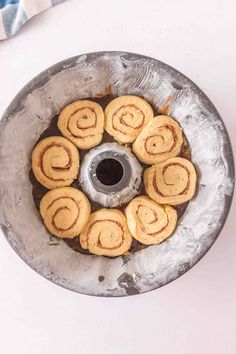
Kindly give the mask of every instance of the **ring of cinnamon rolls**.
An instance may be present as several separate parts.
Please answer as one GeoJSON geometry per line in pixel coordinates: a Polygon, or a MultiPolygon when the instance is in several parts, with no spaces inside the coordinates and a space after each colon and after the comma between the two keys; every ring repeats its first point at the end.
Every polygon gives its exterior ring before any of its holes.
{"type": "Polygon", "coordinates": [[[154,117],[153,110],[149,103],[142,98],[134,96],[122,96],[114,99],[108,104],[105,110],[97,103],[87,100],[81,100],[67,105],[60,113],[57,124],[62,136],[51,136],[40,141],[32,151],[32,169],[38,182],[49,190],[41,200],[39,210],[45,225],[51,234],[61,238],[73,238],[80,235],[81,247],[93,254],[113,257],[123,255],[130,250],[133,238],[145,245],[158,244],[173,234],[177,224],[177,214],[175,206],[190,200],[195,194],[197,175],[194,166],[190,161],[179,156],[184,139],[182,129],[176,120],[170,117],[161,115],[154,117]],[[146,195],[140,195],[131,200],[124,210],[102,208],[92,213],[89,199],[83,192],[76,188],[70,187],[72,183],[78,176],[80,164],[80,158],[79,149],[90,149],[97,145],[101,142],[104,130],[114,138],[119,144],[132,144],[132,149],[137,158],[147,166],[144,172],[143,177],[146,195]]]}

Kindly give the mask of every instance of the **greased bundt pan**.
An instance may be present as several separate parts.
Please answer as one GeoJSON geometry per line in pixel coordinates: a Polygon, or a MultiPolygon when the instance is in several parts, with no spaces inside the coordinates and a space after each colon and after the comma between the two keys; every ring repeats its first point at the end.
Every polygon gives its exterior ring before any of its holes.
{"type": "Polygon", "coordinates": [[[234,188],[234,169],[232,152],[228,135],[222,120],[213,105],[197,86],[183,75],[167,65],[157,60],[140,55],[122,52],[102,52],[87,54],[68,59],[53,66],[39,75],[23,88],[7,109],[0,123],[0,161],[1,167],[0,182],[1,224],[3,231],[12,247],[25,262],[44,277],[63,287],[80,293],[101,296],[121,296],[137,294],[155,289],[170,282],[191,268],[210,248],[219,234],[228,215],[234,188]],[[81,99],[104,96],[109,94],[113,96],[134,95],[142,97],[161,113],[175,119],[183,129],[191,148],[191,160],[197,169],[198,185],[196,195],[190,202],[173,235],[158,245],[153,245],[134,253],[114,258],[77,253],[61,239],[52,237],[45,228],[35,207],[32,195],[32,186],[29,179],[29,174],[31,167],[31,153],[42,132],[48,127],[52,118],[59,114],[66,105],[81,99]]]}

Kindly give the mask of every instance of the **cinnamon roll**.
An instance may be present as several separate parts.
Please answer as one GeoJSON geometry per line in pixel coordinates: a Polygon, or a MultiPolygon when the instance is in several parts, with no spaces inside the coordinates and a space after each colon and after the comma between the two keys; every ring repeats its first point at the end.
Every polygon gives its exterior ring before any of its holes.
{"type": "Polygon", "coordinates": [[[150,120],[153,116],[153,111],[151,106],[143,99],[139,97],[135,96],[120,96],[111,101],[108,105],[105,110],[105,130],[117,141],[124,144],[127,143],[132,143],[137,137],[140,132],[150,120]]]}
{"type": "Polygon", "coordinates": [[[52,190],[45,194],[40,203],[40,213],[48,230],[54,235],[58,237],[65,238],[72,238],[79,235],[81,231],[87,222],[88,221],[91,210],[90,204],[88,198],[82,192],[75,188],[71,187],[64,187],[52,190]]]}
{"type": "Polygon", "coordinates": [[[116,209],[101,209],[91,214],[88,222],[86,226],[83,230],[80,236],[80,242],[82,248],[87,249],[93,254],[113,257],[121,255],[125,253],[129,250],[132,241],[132,237],[128,229],[126,219],[123,213],[116,209]]]}
{"type": "Polygon", "coordinates": [[[157,116],[150,120],[146,127],[142,130],[133,144],[133,150],[139,160],[147,164],[152,164],[161,162],[178,155],[181,149],[181,146],[183,142],[182,130],[178,123],[173,119],[167,116],[157,116]]]}
{"type": "Polygon", "coordinates": [[[92,101],[86,100],[81,100],[70,104],[63,109],[58,119],[58,127],[65,138],[66,138],[73,142],[78,148],[83,149],[89,149],[97,145],[101,142],[103,134],[104,128],[104,113],[102,108],[99,104],[92,101]]]}
{"type": "Polygon", "coordinates": [[[131,201],[127,207],[125,213],[126,214],[128,227],[133,237],[143,244],[149,245],[153,244],[157,244],[161,242],[171,235],[174,230],[176,226],[177,218],[177,214],[176,210],[172,207],[167,205],[160,205],[146,196],[138,196],[131,201]]]}
{"type": "Polygon", "coordinates": [[[79,168],[79,152],[75,145],[66,139],[62,137],[56,136],[51,136],[40,141],[33,150],[32,155],[32,168],[35,176],[38,181],[44,186],[49,189],[66,186],[70,185],[77,177],[79,168]]]}
{"type": "Polygon", "coordinates": [[[195,169],[192,163],[188,160],[181,158],[178,157],[169,159],[164,162],[154,165],[145,170],[144,175],[144,182],[146,191],[149,197],[157,202],[161,204],[165,204],[176,205],[181,204],[191,199],[194,195],[196,187],[196,183],[197,177],[195,169]]]}

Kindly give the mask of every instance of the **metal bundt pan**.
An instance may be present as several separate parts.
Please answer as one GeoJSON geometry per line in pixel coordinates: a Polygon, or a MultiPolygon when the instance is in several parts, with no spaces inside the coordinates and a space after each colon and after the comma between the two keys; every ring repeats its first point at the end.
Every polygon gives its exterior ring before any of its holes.
{"type": "Polygon", "coordinates": [[[232,151],[226,128],[212,103],[196,85],[183,75],[169,66],[154,59],[140,55],[122,52],[102,52],[87,54],[68,59],[53,66],[41,73],[22,89],[7,109],[0,123],[0,162],[1,166],[0,183],[0,219],[2,228],[10,244],[21,258],[31,267],[46,278],[61,286],[80,293],[101,296],[122,296],[142,293],[155,289],[168,283],[190,269],[210,248],[219,234],[228,215],[234,188],[234,171],[232,151]],[[198,171],[198,190],[196,196],[190,203],[173,236],[159,245],[151,246],[128,256],[111,259],[104,257],[83,255],[74,251],[65,244],[63,240],[58,239],[57,245],[52,245],[51,237],[45,228],[35,207],[32,196],[32,187],[29,180],[30,160],[31,151],[39,136],[48,126],[52,117],[59,113],[64,106],[73,101],[107,92],[116,95],[132,94],[142,96],[156,107],[168,107],[168,113],[181,124],[192,149],[192,160],[198,171]]]}

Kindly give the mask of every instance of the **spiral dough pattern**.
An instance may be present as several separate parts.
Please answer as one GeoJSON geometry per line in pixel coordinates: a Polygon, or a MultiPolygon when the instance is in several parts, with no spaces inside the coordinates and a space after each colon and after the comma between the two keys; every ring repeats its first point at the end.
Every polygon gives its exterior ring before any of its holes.
{"type": "Polygon", "coordinates": [[[65,138],[66,138],[73,142],[78,148],[83,149],[89,149],[97,145],[101,142],[103,134],[104,128],[104,113],[102,107],[98,104],[92,101],[86,100],[81,100],[70,104],[63,109],[59,117],[58,122],[58,127],[65,138]]]}
{"type": "Polygon", "coordinates": [[[181,149],[182,143],[183,143],[182,130],[178,123],[170,117],[166,116],[158,116],[153,118],[141,132],[133,144],[133,150],[139,160],[147,164],[152,164],[161,162],[178,155],[181,149]]]}
{"type": "Polygon", "coordinates": [[[75,188],[71,187],[64,187],[62,188],[54,189],[45,194],[40,203],[40,213],[48,230],[54,235],[58,237],[65,238],[72,238],[79,235],[81,231],[87,222],[88,221],[91,210],[90,204],[86,196],[82,192],[75,188]]]}
{"type": "Polygon", "coordinates": [[[38,181],[44,186],[49,189],[57,188],[59,187],[68,186],[77,178],[79,167],[79,152],[75,145],[66,139],[62,137],[56,136],[52,136],[42,140],[37,144],[32,153],[32,168],[35,176],[38,181]]]}
{"type": "Polygon", "coordinates": [[[136,138],[140,132],[150,120],[153,116],[153,111],[151,106],[143,99],[139,97],[135,96],[120,96],[111,101],[108,105],[105,110],[105,130],[117,141],[124,144],[128,143],[132,143],[136,138]]]}
{"type": "Polygon", "coordinates": [[[194,195],[196,187],[196,180],[197,178],[195,169],[192,163],[185,159],[176,157],[178,158],[172,158],[166,161],[152,166],[145,170],[144,175],[144,182],[146,191],[149,197],[157,202],[161,204],[165,204],[176,205],[181,204],[191,199],[194,195]]]}
{"type": "Polygon", "coordinates": [[[123,213],[116,209],[101,209],[91,214],[88,223],[82,232],[80,236],[80,242],[82,248],[87,249],[93,254],[113,257],[121,255],[128,251],[131,245],[132,237],[128,229],[126,219],[123,213]]]}
{"type": "Polygon", "coordinates": [[[173,207],[160,205],[146,196],[138,196],[131,201],[127,207],[125,212],[126,214],[128,227],[133,237],[142,243],[147,245],[154,244],[158,244],[171,235],[174,230],[176,226],[177,218],[177,212],[173,207]]]}

